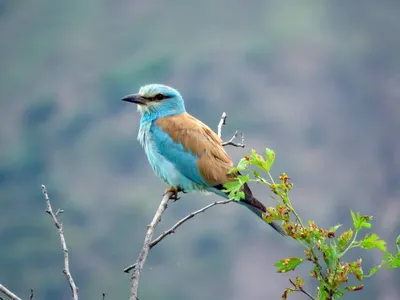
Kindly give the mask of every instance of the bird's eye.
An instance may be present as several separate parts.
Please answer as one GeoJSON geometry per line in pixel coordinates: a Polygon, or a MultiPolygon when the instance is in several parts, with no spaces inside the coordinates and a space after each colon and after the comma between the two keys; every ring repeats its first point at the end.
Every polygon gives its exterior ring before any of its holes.
{"type": "Polygon", "coordinates": [[[155,97],[156,100],[163,100],[164,98],[165,97],[161,94],[157,94],[155,97]]]}

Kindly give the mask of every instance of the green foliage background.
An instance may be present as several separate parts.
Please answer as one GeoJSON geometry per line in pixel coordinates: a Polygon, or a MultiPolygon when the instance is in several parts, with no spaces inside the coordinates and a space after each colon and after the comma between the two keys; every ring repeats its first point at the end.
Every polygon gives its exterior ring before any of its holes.
{"type": "MultiPolygon", "coordinates": [[[[25,299],[33,287],[38,299],[70,299],[70,292],[62,272],[62,256],[56,231],[46,213],[39,184],[46,183],[54,207],[64,209],[63,221],[70,250],[72,272],[84,299],[99,299],[104,291],[109,299],[126,299],[129,292],[129,278],[121,270],[135,259],[143,241],[144,230],[160,200],[164,187],[154,176],[135,138],[139,119],[134,107],[118,100],[149,82],[163,82],[178,88],[184,96],[188,111],[214,128],[223,110],[230,115],[224,133],[227,137],[237,129],[244,132],[247,146],[260,150],[271,146],[279,155],[274,169],[289,173],[295,185],[291,199],[304,218],[325,226],[341,223],[350,225],[349,209],[374,215],[374,231],[387,241],[394,241],[400,228],[399,217],[400,140],[398,136],[400,121],[400,53],[398,1],[229,1],[162,1],[102,0],[98,1],[0,0],[0,282],[25,299]]],[[[141,293],[143,299],[278,299],[287,282],[272,266],[275,261],[295,255],[299,248],[293,241],[282,239],[245,209],[233,204],[210,210],[188,223],[152,251],[143,274],[141,293]]],[[[400,275],[382,269],[359,293],[351,294],[352,299],[398,299],[400,275]]],[[[189,193],[169,208],[161,226],[169,226],[190,211],[217,199],[189,193]]],[[[254,186],[255,193],[267,203],[269,191],[254,186]]],[[[245,150],[229,148],[229,152],[237,161],[245,150]]],[[[371,253],[365,264],[376,265],[380,258],[371,253]]],[[[303,295],[294,295],[292,299],[303,299],[303,295]]]]}

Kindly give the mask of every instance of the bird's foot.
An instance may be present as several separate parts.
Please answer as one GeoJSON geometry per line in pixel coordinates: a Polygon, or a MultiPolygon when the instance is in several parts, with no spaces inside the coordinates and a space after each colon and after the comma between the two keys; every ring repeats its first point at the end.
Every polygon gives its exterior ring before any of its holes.
{"type": "Polygon", "coordinates": [[[183,191],[180,187],[174,188],[176,187],[170,187],[165,191],[164,195],[170,192],[172,192],[172,194],[170,198],[170,200],[173,200],[174,202],[180,199],[182,197],[178,197],[178,193],[180,192],[184,192],[185,193],[185,191],[183,191]]]}

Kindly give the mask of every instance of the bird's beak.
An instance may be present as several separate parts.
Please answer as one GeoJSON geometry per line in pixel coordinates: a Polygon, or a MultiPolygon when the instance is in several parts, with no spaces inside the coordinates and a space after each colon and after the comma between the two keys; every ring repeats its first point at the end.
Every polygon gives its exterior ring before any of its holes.
{"type": "Polygon", "coordinates": [[[146,104],[148,100],[144,98],[138,94],[131,94],[126,96],[125,96],[120,100],[124,101],[138,104],[139,105],[146,105],[146,104]]]}

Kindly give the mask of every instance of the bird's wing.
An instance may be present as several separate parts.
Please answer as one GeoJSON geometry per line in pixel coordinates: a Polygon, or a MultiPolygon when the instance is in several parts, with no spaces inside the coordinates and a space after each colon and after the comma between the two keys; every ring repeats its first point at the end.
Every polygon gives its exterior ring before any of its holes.
{"type": "Polygon", "coordinates": [[[187,113],[165,117],[157,119],[153,128],[153,134],[156,146],[160,154],[173,163],[176,168],[186,177],[197,183],[212,186],[221,185],[228,181],[229,177],[227,173],[233,166],[232,161],[223,148],[221,139],[206,125],[197,119],[187,113]]]}

